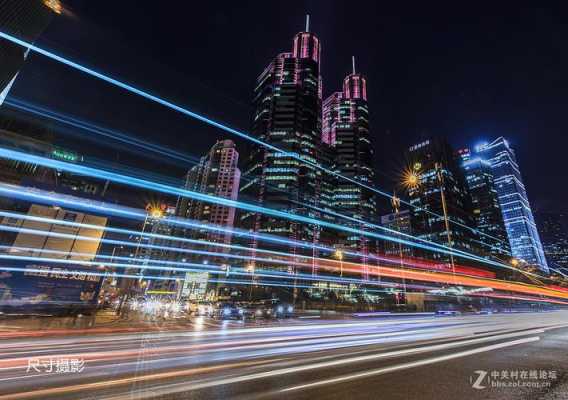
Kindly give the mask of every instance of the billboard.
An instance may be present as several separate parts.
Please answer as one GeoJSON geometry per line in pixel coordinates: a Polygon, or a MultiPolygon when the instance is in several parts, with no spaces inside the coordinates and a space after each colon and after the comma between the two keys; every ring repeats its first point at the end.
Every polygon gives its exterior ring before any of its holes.
{"type": "Polygon", "coordinates": [[[0,308],[34,306],[53,306],[62,305],[83,307],[96,305],[98,294],[102,285],[103,277],[89,274],[89,272],[96,272],[95,268],[63,263],[2,260],[0,266],[0,308]]]}

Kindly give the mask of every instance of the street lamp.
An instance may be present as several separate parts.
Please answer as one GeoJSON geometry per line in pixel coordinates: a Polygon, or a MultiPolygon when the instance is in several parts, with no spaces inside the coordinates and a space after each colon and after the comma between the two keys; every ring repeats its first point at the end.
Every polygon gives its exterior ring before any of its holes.
{"type": "Polygon", "coordinates": [[[419,171],[414,168],[408,168],[403,172],[402,179],[402,183],[404,187],[408,190],[415,190],[420,186],[421,182],[421,176],[419,171]]]}
{"type": "Polygon", "coordinates": [[[158,219],[163,217],[163,212],[161,209],[157,208],[152,208],[150,211],[150,216],[153,218],[158,219]]]}
{"type": "MultiPolygon", "coordinates": [[[[401,230],[400,223],[400,206],[401,202],[400,198],[396,196],[396,193],[394,193],[391,199],[391,204],[395,213],[395,215],[397,230],[400,234],[401,230]]],[[[401,241],[397,244],[399,245],[400,267],[403,274],[402,278],[403,284],[403,290],[405,294],[405,300],[406,298],[406,281],[404,273],[403,250],[401,241]]],[[[415,169],[417,169],[416,166],[420,164],[418,163],[415,164],[415,169]]],[[[417,176],[418,175],[412,175],[417,176]]]]}
{"type": "Polygon", "coordinates": [[[450,249],[450,261],[455,282],[455,266],[453,253],[452,246],[453,248],[452,236],[451,232],[447,206],[446,201],[444,186],[445,185],[443,172],[442,163],[436,161],[435,166],[436,175],[439,186],[442,205],[444,220],[445,227],[448,245],[450,249]]]}

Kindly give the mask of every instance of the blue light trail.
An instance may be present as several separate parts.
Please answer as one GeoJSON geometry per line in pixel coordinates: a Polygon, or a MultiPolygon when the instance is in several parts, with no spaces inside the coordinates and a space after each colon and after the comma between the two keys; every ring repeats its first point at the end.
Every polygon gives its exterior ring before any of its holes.
{"type": "MultiPolygon", "coordinates": [[[[53,53],[31,43],[27,42],[7,33],[0,31],[0,37],[19,45],[53,60],[66,65],[115,86],[171,109],[175,111],[230,133],[276,152],[283,154],[287,154],[291,157],[305,164],[364,188],[393,200],[392,195],[331,170],[329,170],[316,163],[308,161],[297,155],[288,153],[277,147],[262,141],[248,134],[218,122],[152,94],[125,83],[53,53]]],[[[448,221],[455,224],[477,233],[501,242],[501,239],[492,236],[456,221],[448,221]]],[[[425,209],[416,206],[404,200],[400,199],[401,203],[438,217],[442,216],[425,209]]]]}
{"type": "MultiPolygon", "coordinates": [[[[42,217],[12,212],[0,211],[0,216],[10,218],[68,226],[77,227],[129,235],[165,240],[173,242],[179,242],[210,247],[218,247],[226,249],[240,250],[250,252],[250,248],[238,245],[213,242],[209,242],[202,240],[193,239],[170,235],[166,235],[148,232],[119,228],[67,221],[51,218],[42,217]]],[[[255,249],[255,253],[262,253],[280,256],[289,256],[291,254],[277,251],[260,249],[255,249]]],[[[310,259],[310,256],[305,256],[297,253],[294,257],[299,258],[310,259]]],[[[85,237],[85,241],[93,238],[85,237]]],[[[167,245],[166,249],[170,249],[167,245]]],[[[171,247],[173,250],[177,248],[171,247]]]]}
{"type": "Polygon", "coordinates": [[[16,109],[30,113],[93,133],[125,144],[134,146],[183,162],[184,165],[194,165],[199,162],[199,158],[195,157],[190,157],[184,154],[168,148],[127,135],[123,133],[96,125],[70,116],[64,115],[12,97],[8,97],[4,102],[4,104],[16,109]]]}
{"type": "MultiPolygon", "coordinates": [[[[110,276],[120,278],[125,278],[145,280],[172,281],[178,280],[179,278],[141,274],[141,275],[114,273],[110,275],[104,272],[67,271],[58,269],[57,274],[71,275],[79,273],[88,276],[96,276],[105,278],[110,276]]],[[[275,287],[296,288],[300,288],[313,289],[313,286],[297,284],[291,284],[279,283],[271,281],[261,281],[253,282],[246,280],[216,279],[209,279],[209,282],[217,283],[253,286],[259,285],[275,287]]],[[[45,270],[33,268],[9,267],[0,267],[0,271],[15,272],[26,272],[45,273],[45,270]]],[[[384,290],[354,288],[353,291],[358,292],[380,293],[384,293],[384,290]]]]}
{"type": "MultiPolygon", "coordinates": [[[[75,222],[11,212],[0,211],[0,216],[13,219],[30,221],[89,229],[163,240],[170,242],[179,242],[210,247],[220,247],[226,249],[238,250],[250,253],[250,248],[237,245],[203,241],[180,237],[133,230],[75,222]]],[[[255,249],[255,253],[265,254],[288,258],[292,257],[296,260],[304,260],[303,262],[277,261],[271,258],[267,259],[256,257],[232,257],[226,253],[208,252],[170,246],[150,244],[143,244],[150,249],[205,255],[246,260],[263,261],[284,264],[293,264],[308,268],[312,266],[309,262],[319,262],[332,263],[339,265],[341,261],[319,257],[297,254],[293,254],[259,248],[255,249]]],[[[0,231],[21,232],[39,236],[54,236],[71,240],[98,241],[99,239],[56,232],[16,227],[4,227],[0,224],[0,231]]],[[[141,243],[133,241],[123,241],[104,238],[100,241],[104,243],[132,247],[136,247],[141,243]]],[[[372,258],[385,263],[399,266],[401,262],[399,258],[392,258],[368,255],[372,258]]],[[[404,260],[404,266],[414,268],[415,266],[412,261],[404,260]]],[[[360,253],[356,253],[357,258],[362,255],[360,253]]],[[[329,248],[330,254],[333,249],[329,248]]]]}
{"type": "Polygon", "coordinates": [[[77,164],[73,164],[3,148],[0,148],[0,157],[39,165],[59,170],[110,181],[131,186],[184,197],[215,204],[235,208],[317,226],[323,226],[333,229],[350,233],[398,243],[427,250],[466,258],[500,267],[510,268],[509,266],[471,254],[447,248],[441,245],[430,246],[372,232],[352,228],[296,214],[289,213],[264,207],[192,191],[146,180],[77,164]]]}
{"type": "MultiPolygon", "coordinates": [[[[306,281],[311,281],[335,283],[368,285],[373,286],[400,287],[400,284],[375,281],[366,281],[359,279],[328,276],[321,276],[315,277],[309,274],[304,274],[298,273],[292,274],[284,272],[269,270],[255,270],[254,274],[242,268],[231,268],[227,271],[223,265],[191,263],[186,262],[184,263],[162,260],[149,260],[156,264],[169,265],[167,266],[160,266],[146,263],[145,259],[143,264],[77,260],[62,259],[45,257],[8,254],[0,254],[0,260],[7,260],[28,261],[36,263],[50,263],[54,264],[107,267],[112,267],[124,269],[133,269],[172,272],[184,273],[189,272],[204,272],[216,275],[235,275],[240,276],[285,279],[293,280],[298,279],[306,281]],[[179,267],[179,265],[184,265],[187,267],[179,267]]],[[[105,276],[115,276],[114,272],[107,272],[105,276]]],[[[140,274],[132,274],[138,279],[140,279],[140,274]]],[[[105,256],[104,258],[110,258],[113,256],[105,256]]],[[[127,262],[134,260],[127,258],[127,262]]],[[[178,277],[173,279],[180,279],[179,275],[178,277]]],[[[113,257],[117,259],[121,257],[113,257]]],[[[30,249],[37,251],[37,249],[30,249]]]]}

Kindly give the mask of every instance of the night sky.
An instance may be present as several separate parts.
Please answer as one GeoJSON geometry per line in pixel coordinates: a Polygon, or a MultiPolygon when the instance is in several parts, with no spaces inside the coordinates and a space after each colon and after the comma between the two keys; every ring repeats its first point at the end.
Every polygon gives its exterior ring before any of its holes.
{"type": "MultiPolygon", "coordinates": [[[[305,13],[311,14],[311,28],[322,41],[324,96],[340,88],[344,76],[350,71],[352,54],[357,57],[357,69],[368,76],[372,134],[377,156],[378,186],[388,189],[402,166],[403,148],[429,135],[446,135],[457,148],[505,135],[516,150],[533,209],[568,212],[566,178],[568,58],[566,48],[568,33],[564,7],[526,8],[520,6],[480,5],[399,2],[349,1],[311,1],[165,2],[155,1],[66,0],[70,13],[55,20],[37,43],[69,57],[246,131],[252,114],[250,103],[255,78],[277,53],[290,50],[294,34],[304,28],[305,13]]],[[[202,155],[216,140],[230,136],[87,77],[34,55],[25,67],[12,94],[19,99],[41,105],[195,155],[202,155]]],[[[69,146],[84,149],[88,142],[76,142],[69,146]]],[[[242,154],[246,152],[244,143],[238,142],[242,154]]]]}

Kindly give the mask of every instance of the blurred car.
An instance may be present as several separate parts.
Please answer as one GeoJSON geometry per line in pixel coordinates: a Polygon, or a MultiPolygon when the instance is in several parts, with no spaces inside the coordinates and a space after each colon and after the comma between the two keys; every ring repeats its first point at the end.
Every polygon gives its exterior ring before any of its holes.
{"type": "Polygon", "coordinates": [[[461,311],[453,310],[438,310],[436,313],[436,315],[447,316],[458,316],[462,315],[461,311]]]}
{"type": "Polygon", "coordinates": [[[234,303],[219,303],[216,308],[214,312],[214,316],[221,319],[243,319],[245,316],[245,309],[242,307],[234,303]]]}
{"type": "Polygon", "coordinates": [[[195,307],[193,311],[196,316],[206,316],[208,317],[213,316],[214,312],[214,307],[212,303],[198,303],[195,307]]]}
{"type": "Polygon", "coordinates": [[[285,303],[281,303],[277,300],[265,300],[249,303],[246,307],[245,316],[256,319],[285,318],[289,318],[294,316],[294,308],[291,304],[285,303]]]}
{"type": "Polygon", "coordinates": [[[293,305],[285,303],[278,303],[274,305],[273,310],[273,316],[276,318],[290,318],[294,316],[294,309],[293,305]]]}

